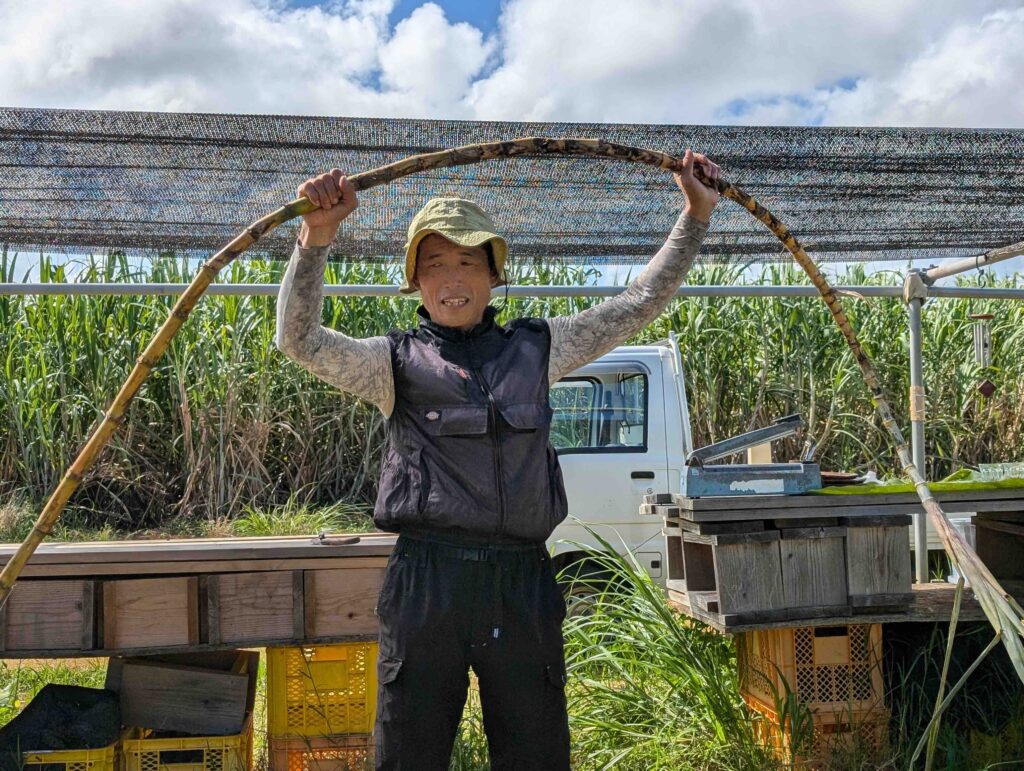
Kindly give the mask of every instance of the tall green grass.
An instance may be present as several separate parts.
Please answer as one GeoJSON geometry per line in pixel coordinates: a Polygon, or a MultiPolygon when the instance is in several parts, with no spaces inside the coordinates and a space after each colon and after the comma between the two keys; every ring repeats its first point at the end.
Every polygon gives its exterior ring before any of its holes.
{"type": "MultiPolygon", "coordinates": [[[[212,522],[235,519],[248,507],[265,508],[294,502],[323,505],[344,501],[367,503],[373,499],[384,430],[382,416],[373,408],[316,380],[282,356],[274,347],[274,298],[204,297],[133,403],[128,420],[74,495],[68,516],[125,529],[145,528],[183,519],[212,522]]],[[[695,441],[702,445],[798,410],[809,419],[824,468],[895,473],[896,464],[856,369],[822,302],[814,299],[715,299],[677,300],[636,342],[656,340],[675,330],[685,357],[695,441]]],[[[47,496],[172,305],[173,297],[0,297],[0,497],[20,494],[36,507],[47,496]]],[[[939,477],[963,465],[1024,456],[1024,307],[1020,303],[941,300],[926,305],[924,329],[929,411],[927,431],[930,476],[939,477]],[[993,367],[983,373],[973,364],[970,312],[993,312],[993,367]],[[974,389],[983,374],[997,383],[996,396],[985,400],[974,389]]],[[[898,300],[846,301],[905,425],[903,398],[908,386],[905,309],[898,300]]],[[[396,298],[331,299],[324,302],[323,323],[359,337],[412,324],[414,303],[396,298]]],[[[161,257],[142,268],[116,253],[77,265],[76,282],[187,282],[194,270],[185,261],[161,257]]],[[[395,283],[393,269],[361,263],[331,263],[325,280],[334,283],[395,283]]],[[[504,316],[569,314],[594,302],[578,299],[512,300],[504,316]]],[[[267,283],[279,281],[283,265],[253,259],[232,264],[221,281],[267,283]]],[[[518,283],[582,284],[592,276],[583,269],[521,266],[518,283]]],[[[731,284],[741,279],[741,269],[698,266],[687,279],[690,284],[731,284]]],[[[758,283],[806,283],[796,268],[767,267],[758,283]]],[[[39,278],[52,284],[71,281],[68,267],[43,258],[39,278]]],[[[837,283],[893,283],[896,276],[866,276],[856,268],[837,283]]],[[[12,281],[13,260],[3,252],[0,272],[12,281]]],[[[986,275],[973,283],[995,285],[986,275]]],[[[797,452],[794,442],[782,454],[797,452]]]]}

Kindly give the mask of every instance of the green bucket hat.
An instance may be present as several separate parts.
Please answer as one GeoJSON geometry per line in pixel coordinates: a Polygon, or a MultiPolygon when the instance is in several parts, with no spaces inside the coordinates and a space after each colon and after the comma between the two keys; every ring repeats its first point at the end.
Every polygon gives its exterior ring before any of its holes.
{"type": "Polygon", "coordinates": [[[429,234],[437,234],[461,246],[478,247],[491,242],[495,267],[499,278],[498,286],[508,283],[505,270],[508,248],[505,239],[495,233],[496,228],[490,216],[476,204],[468,200],[452,197],[432,198],[415,216],[408,229],[408,239],[405,246],[406,254],[404,281],[399,291],[404,294],[411,294],[417,291],[412,283],[415,274],[417,253],[420,242],[429,234]]]}

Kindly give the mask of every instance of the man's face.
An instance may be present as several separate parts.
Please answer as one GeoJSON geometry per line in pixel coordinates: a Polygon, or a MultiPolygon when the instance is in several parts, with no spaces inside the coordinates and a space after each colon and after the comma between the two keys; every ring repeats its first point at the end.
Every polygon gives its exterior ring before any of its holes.
{"type": "Polygon", "coordinates": [[[456,244],[437,234],[429,234],[419,244],[413,285],[421,292],[422,301],[432,320],[441,325],[466,331],[480,322],[491,295],[491,289],[497,284],[497,275],[490,270],[487,251],[482,247],[466,247],[456,244]]]}

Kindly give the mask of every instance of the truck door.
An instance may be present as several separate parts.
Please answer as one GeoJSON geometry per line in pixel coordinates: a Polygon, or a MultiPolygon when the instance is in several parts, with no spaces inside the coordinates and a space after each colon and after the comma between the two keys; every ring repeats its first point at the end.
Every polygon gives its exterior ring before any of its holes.
{"type": "Polygon", "coordinates": [[[663,400],[661,364],[659,358],[646,362],[599,362],[587,366],[552,386],[550,400],[554,412],[550,438],[559,455],[568,498],[570,518],[558,528],[552,538],[597,545],[583,526],[570,520],[575,517],[595,529],[617,549],[631,551],[654,578],[660,578],[663,570],[661,527],[656,518],[641,518],[638,512],[644,494],[668,489],[668,469],[663,400]],[[660,369],[652,373],[647,363],[660,369]]]}

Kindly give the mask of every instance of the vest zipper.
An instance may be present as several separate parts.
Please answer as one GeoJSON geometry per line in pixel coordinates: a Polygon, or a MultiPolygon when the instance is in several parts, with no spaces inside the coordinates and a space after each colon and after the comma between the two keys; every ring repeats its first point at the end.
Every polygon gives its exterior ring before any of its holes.
{"type": "Polygon", "coordinates": [[[495,532],[498,536],[502,533],[505,517],[505,502],[503,484],[500,438],[500,423],[498,417],[498,412],[493,395],[486,383],[479,368],[474,365],[473,370],[479,387],[488,400],[491,419],[494,427],[493,439],[494,453],[494,465],[498,495],[499,511],[498,525],[495,532]]]}

